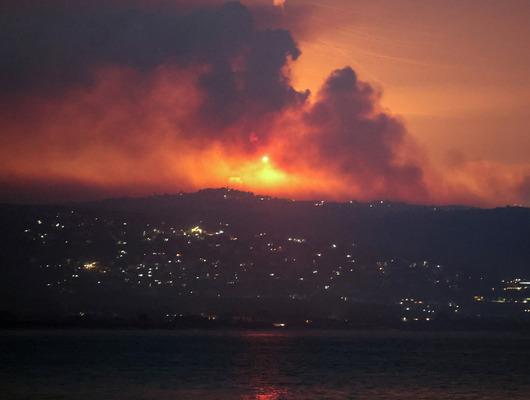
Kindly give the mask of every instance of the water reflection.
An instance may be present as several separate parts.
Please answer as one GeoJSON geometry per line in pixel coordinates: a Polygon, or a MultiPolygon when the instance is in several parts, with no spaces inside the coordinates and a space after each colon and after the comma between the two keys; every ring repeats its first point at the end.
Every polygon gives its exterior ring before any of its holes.
{"type": "Polygon", "coordinates": [[[253,388],[255,391],[255,393],[250,395],[243,395],[240,400],[280,400],[286,398],[288,394],[286,390],[280,390],[276,388],[272,387],[268,387],[264,388],[253,388]]]}
{"type": "Polygon", "coordinates": [[[530,389],[530,337],[492,334],[434,334],[381,332],[377,333],[340,333],[320,332],[299,334],[288,331],[254,332],[130,332],[9,333],[0,335],[0,352],[4,361],[0,364],[0,383],[3,399],[148,400],[289,400],[312,399],[343,400],[401,400],[409,398],[431,400],[484,400],[527,400],[530,389]]]}
{"type": "Polygon", "coordinates": [[[288,357],[286,358],[286,351],[291,345],[292,338],[282,332],[276,331],[264,331],[260,332],[245,332],[240,335],[246,345],[246,351],[239,354],[237,375],[242,376],[246,376],[252,394],[242,396],[241,400],[278,400],[288,398],[289,394],[287,388],[290,383],[287,378],[292,375],[294,366],[288,357]],[[283,384],[281,389],[278,385],[283,384]]]}

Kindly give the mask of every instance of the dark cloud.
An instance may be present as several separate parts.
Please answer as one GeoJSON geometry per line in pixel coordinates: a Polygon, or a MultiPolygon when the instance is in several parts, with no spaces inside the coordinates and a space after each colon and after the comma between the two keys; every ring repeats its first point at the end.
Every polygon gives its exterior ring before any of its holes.
{"type": "Polygon", "coordinates": [[[246,42],[239,59],[235,59],[236,67],[230,64],[233,59],[222,58],[214,62],[212,71],[201,78],[200,83],[208,95],[203,113],[204,119],[223,124],[238,119],[257,122],[268,113],[278,111],[288,106],[302,104],[309,94],[296,91],[290,84],[288,76],[283,71],[289,60],[296,60],[300,54],[298,47],[288,31],[282,30],[263,30],[253,32],[246,42]]]}
{"type": "Polygon", "coordinates": [[[19,6],[1,14],[0,21],[0,83],[5,93],[37,90],[49,94],[55,94],[74,85],[91,85],[94,69],[109,65],[133,68],[139,71],[150,72],[162,65],[175,65],[183,68],[201,66],[205,67],[198,86],[208,94],[198,120],[211,122],[218,129],[243,117],[254,118],[303,101],[307,94],[295,92],[283,70],[290,59],[296,59],[300,52],[290,33],[281,29],[256,29],[250,10],[238,2],[232,2],[219,6],[205,6],[191,11],[179,2],[135,2],[127,4],[123,2],[54,2],[50,4],[30,7],[19,6]]]}
{"type": "MultiPolygon", "coordinates": [[[[180,158],[182,167],[176,173],[180,182],[186,182],[186,175],[195,175],[190,184],[200,185],[221,179],[209,160],[195,161],[209,151],[217,155],[228,178],[237,175],[237,166],[257,158],[257,151],[271,151],[286,172],[310,176],[315,174],[342,184],[341,191],[360,198],[425,199],[427,195],[421,165],[403,156],[409,140],[404,125],[393,116],[379,109],[380,92],[359,79],[351,67],[332,72],[314,102],[306,101],[310,93],[296,91],[290,83],[289,64],[300,56],[300,51],[290,32],[281,28],[284,9],[260,6],[250,9],[237,2],[221,5],[202,0],[199,7],[189,7],[191,2],[156,0],[89,2],[59,0],[31,5],[27,1],[2,11],[0,18],[0,101],[14,98],[14,94],[27,97],[16,111],[0,119],[10,146],[26,154],[9,160],[13,169],[29,158],[42,158],[41,164],[60,176],[55,178],[56,186],[71,187],[77,193],[115,191],[122,193],[130,186],[153,190],[151,182],[157,179],[155,171],[173,171],[180,158]],[[29,152],[20,136],[26,136],[43,145],[43,150],[29,152]],[[71,168],[67,158],[78,160],[79,169],[86,175],[67,174],[71,168]],[[103,163],[113,174],[101,173],[103,163]],[[134,177],[129,172],[131,168],[139,169],[134,177]]],[[[19,182],[27,175],[40,175],[33,161],[20,167],[19,182]]],[[[178,180],[169,173],[158,181],[157,189],[178,180]]]]}
{"type": "Polygon", "coordinates": [[[393,116],[378,110],[379,93],[369,85],[358,80],[355,72],[350,67],[334,71],[326,81],[315,103],[305,117],[311,133],[311,139],[316,145],[320,158],[336,166],[343,175],[351,178],[351,182],[368,194],[401,197],[407,193],[421,196],[427,194],[422,179],[422,168],[414,162],[404,162],[400,160],[401,153],[406,143],[406,130],[402,123],[393,116]]]}
{"type": "Polygon", "coordinates": [[[257,25],[260,29],[263,28],[288,29],[298,40],[308,40],[319,35],[319,30],[314,29],[314,18],[320,15],[318,11],[318,7],[311,3],[287,1],[282,7],[270,7],[272,1],[264,0],[261,2],[255,2],[247,3],[253,14],[257,25]]]}
{"type": "Polygon", "coordinates": [[[142,70],[147,70],[168,62],[190,64],[226,59],[238,53],[252,33],[252,18],[247,9],[237,3],[230,3],[218,9],[203,9],[183,15],[179,8],[157,7],[132,7],[97,1],[95,2],[69,2],[60,7],[40,6],[18,9],[10,13],[3,13],[0,28],[2,41],[0,47],[3,56],[0,62],[1,82],[4,89],[19,89],[36,86],[56,87],[85,81],[89,79],[92,68],[104,64],[123,65],[142,70]]]}

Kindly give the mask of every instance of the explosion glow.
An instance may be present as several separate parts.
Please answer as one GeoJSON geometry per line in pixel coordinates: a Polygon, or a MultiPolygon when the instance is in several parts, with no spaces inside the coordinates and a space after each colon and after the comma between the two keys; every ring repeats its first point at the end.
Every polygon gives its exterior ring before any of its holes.
{"type": "Polygon", "coordinates": [[[286,186],[290,182],[292,185],[297,179],[293,176],[289,176],[284,172],[276,168],[272,165],[268,156],[264,155],[257,161],[250,161],[242,164],[233,171],[237,175],[229,177],[228,184],[229,186],[246,190],[251,188],[258,187],[268,192],[277,188],[286,186]]]}
{"type": "MultiPolygon", "coordinates": [[[[14,61],[23,57],[25,65],[3,66],[8,73],[2,80],[7,91],[0,98],[2,135],[0,139],[0,195],[4,200],[27,201],[95,198],[197,190],[202,188],[228,186],[254,192],[295,198],[358,199],[383,199],[436,203],[496,204],[506,202],[524,202],[530,192],[530,169],[481,160],[456,162],[443,169],[433,166],[424,150],[407,131],[404,122],[381,105],[381,92],[348,67],[329,71],[326,80],[314,94],[295,87],[290,76],[302,51],[288,30],[260,28],[255,22],[258,18],[275,26],[289,23],[287,10],[274,13],[275,7],[285,7],[285,1],[276,0],[267,8],[250,8],[238,3],[205,5],[194,12],[178,3],[164,8],[140,0],[138,8],[125,15],[123,3],[77,4],[49,21],[44,18],[35,28],[43,40],[34,43],[32,35],[6,45],[14,61]],[[104,26],[109,37],[100,38],[89,27],[104,26]],[[141,28],[142,38],[129,33],[141,28]]],[[[42,7],[51,16],[57,11],[42,4],[34,10],[13,7],[12,13],[39,15],[42,7]]],[[[2,28],[9,34],[26,29],[15,22],[2,28]]],[[[304,22],[295,20],[298,31],[304,22]]]]}

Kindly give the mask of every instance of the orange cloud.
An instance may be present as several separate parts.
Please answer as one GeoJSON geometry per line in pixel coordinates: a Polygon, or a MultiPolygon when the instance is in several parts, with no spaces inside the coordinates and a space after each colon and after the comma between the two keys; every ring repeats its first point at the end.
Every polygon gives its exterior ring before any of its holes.
{"type": "Polygon", "coordinates": [[[229,186],[261,193],[295,198],[356,199],[362,200],[383,199],[428,203],[458,203],[490,205],[525,201],[529,169],[498,166],[487,162],[464,162],[436,171],[428,160],[428,156],[410,137],[403,122],[380,106],[380,92],[359,78],[350,67],[332,72],[318,93],[311,97],[292,88],[289,71],[300,53],[292,37],[285,30],[258,30],[252,26],[246,9],[240,5],[231,5],[205,17],[205,21],[218,18],[228,27],[233,18],[241,23],[237,26],[252,37],[241,41],[232,31],[222,40],[215,35],[203,35],[200,48],[190,50],[186,41],[180,51],[191,52],[190,59],[173,51],[172,43],[165,44],[163,57],[155,51],[148,61],[124,51],[123,60],[103,52],[100,56],[106,61],[85,65],[64,83],[50,65],[47,77],[60,83],[60,89],[47,90],[45,79],[36,84],[30,68],[19,73],[21,91],[1,97],[0,178],[0,197],[16,200],[57,200],[189,191],[209,187],[229,186]],[[223,50],[216,47],[229,42],[223,50]]]}

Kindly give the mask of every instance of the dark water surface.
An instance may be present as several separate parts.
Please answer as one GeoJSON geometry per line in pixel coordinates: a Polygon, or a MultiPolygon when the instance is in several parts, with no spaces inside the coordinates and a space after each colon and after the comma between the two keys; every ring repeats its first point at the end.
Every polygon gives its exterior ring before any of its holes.
{"type": "Polygon", "coordinates": [[[256,400],[305,399],[449,399],[530,399],[530,335],[489,333],[325,332],[233,332],[109,331],[25,332],[0,332],[0,399],[99,399],[221,400],[228,399],[256,400]]]}

